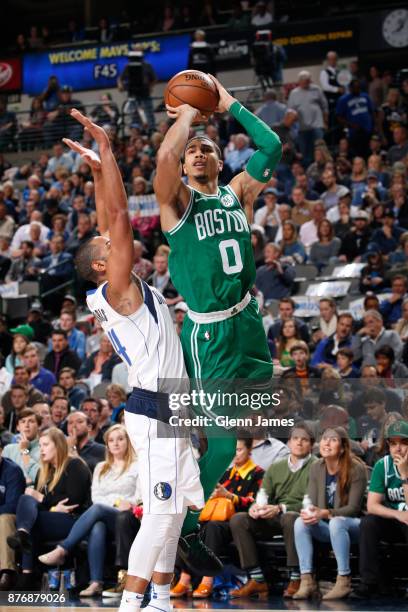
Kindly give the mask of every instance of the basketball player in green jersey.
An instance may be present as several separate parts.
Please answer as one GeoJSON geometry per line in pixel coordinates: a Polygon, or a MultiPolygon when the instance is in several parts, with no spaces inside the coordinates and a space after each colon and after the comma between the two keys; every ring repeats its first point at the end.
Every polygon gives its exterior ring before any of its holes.
{"type": "MultiPolygon", "coordinates": [[[[229,112],[244,128],[258,149],[251,157],[244,171],[235,176],[225,188],[218,185],[218,177],[223,165],[221,153],[217,145],[206,136],[189,138],[191,126],[200,116],[199,111],[185,104],[175,108],[167,106],[168,115],[176,121],[169,129],[159,150],[154,188],[160,207],[161,225],[171,248],[169,263],[172,281],[187,303],[189,310],[184,320],[181,338],[186,366],[190,377],[198,381],[213,380],[255,379],[270,380],[272,373],[272,365],[257,301],[248,294],[255,281],[255,265],[252,250],[249,224],[252,220],[254,201],[269,180],[281,156],[281,144],[277,135],[263,122],[241,105],[213,76],[219,95],[218,112],[229,112]],[[186,185],[181,178],[180,162],[187,179],[186,185]]],[[[207,498],[234,456],[236,440],[231,436],[214,439],[215,422],[207,431],[208,449],[200,461],[201,481],[207,498]]],[[[225,412],[225,406],[215,406],[210,410],[203,404],[200,409],[204,415],[214,417],[225,412]]],[[[188,519],[185,531],[189,531],[194,518],[188,519]]]]}

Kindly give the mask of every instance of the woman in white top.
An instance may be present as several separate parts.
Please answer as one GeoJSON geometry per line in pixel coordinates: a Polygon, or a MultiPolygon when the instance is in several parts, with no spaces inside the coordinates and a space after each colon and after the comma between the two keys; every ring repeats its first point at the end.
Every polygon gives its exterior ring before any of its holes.
{"type": "Polygon", "coordinates": [[[49,553],[38,557],[42,563],[53,566],[63,564],[66,557],[82,539],[88,538],[88,557],[91,581],[88,587],[79,594],[83,597],[94,596],[102,593],[106,540],[107,534],[114,537],[116,520],[119,512],[128,512],[140,503],[141,496],[139,490],[138,464],[126,430],[122,425],[116,424],[109,428],[104,435],[104,440],[107,447],[105,461],[97,464],[94,472],[92,484],[92,506],[84,513],[79,518],[64,541],[49,553]]]}

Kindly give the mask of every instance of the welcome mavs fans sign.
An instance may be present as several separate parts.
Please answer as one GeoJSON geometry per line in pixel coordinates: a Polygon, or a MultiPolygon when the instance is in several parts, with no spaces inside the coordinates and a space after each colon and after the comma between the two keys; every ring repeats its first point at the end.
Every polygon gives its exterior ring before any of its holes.
{"type": "MultiPolygon", "coordinates": [[[[132,43],[127,42],[104,45],[85,46],[56,49],[45,52],[25,54],[23,64],[23,93],[30,95],[38,95],[46,88],[49,77],[55,75],[61,84],[68,84],[76,91],[115,87],[118,78],[128,62],[128,56],[132,43]]],[[[153,67],[159,80],[165,81],[169,79],[176,73],[187,68],[190,35],[166,36],[137,41],[145,49],[145,58],[153,67]]]]}

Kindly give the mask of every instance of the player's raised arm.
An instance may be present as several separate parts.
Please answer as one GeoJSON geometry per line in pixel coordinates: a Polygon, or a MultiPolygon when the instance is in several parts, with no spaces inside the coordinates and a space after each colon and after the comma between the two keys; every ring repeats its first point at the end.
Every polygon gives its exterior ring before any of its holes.
{"type": "Polygon", "coordinates": [[[74,108],[70,114],[81,123],[89,132],[98,144],[102,170],[103,189],[105,208],[107,214],[110,243],[109,254],[107,260],[108,295],[112,300],[112,305],[117,304],[122,300],[132,298],[133,304],[136,299],[140,301],[140,296],[134,284],[131,280],[131,273],[134,261],[133,234],[128,211],[127,197],[120,172],[112,151],[108,137],[105,131],[74,108]],[[132,296],[128,295],[130,290],[132,296]]]}
{"type": "Polygon", "coordinates": [[[63,141],[69,148],[77,153],[88,163],[91,168],[94,182],[97,220],[98,229],[101,236],[109,237],[108,218],[105,206],[105,197],[101,161],[96,152],[91,149],[85,147],[79,142],[64,138],[63,141]]]}
{"type": "Polygon", "coordinates": [[[274,170],[282,155],[282,149],[279,137],[269,126],[243,106],[240,102],[230,95],[217,79],[212,78],[217,86],[220,98],[218,112],[228,111],[244,128],[258,149],[250,158],[245,171],[234,177],[230,184],[239,197],[245,208],[248,217],[252,219],[252,207],[254,200],[271,178],[274,170]]]}
{"type": "Polygon", "coordinates": [[[190,196],[189,190],[181,179],[181,162],[188,139],[191,126],[199,111],[184,103],[176,108],[167,106],[168,116],[176,120],[168,130],[157,154],[157,168],[154,180],[154,189],[160,208],[161,224],[164,231],[170,230],[182,215],[189,202],[190,196]]]}

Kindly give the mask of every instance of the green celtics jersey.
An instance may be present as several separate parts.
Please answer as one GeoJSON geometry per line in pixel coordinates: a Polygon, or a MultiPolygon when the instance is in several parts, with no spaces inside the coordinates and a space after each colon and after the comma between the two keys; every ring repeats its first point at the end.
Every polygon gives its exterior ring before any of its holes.
{"type": "Polygon", "coordinates": [[[391,455],[387,455],[375,464],[372,474],[369,491],[384,495],[384,505],[390,508],[403,511],[408,509],[408,505],[405,499],[402,481],[395,466],[391,455]]]}
{"type": "Polygon", "coordinates": [[[183,216],[175,227],[165,234],[171,249],[169,264],[172,281],[192,311],[203,313],[224,310],[232,307],[242,300],[254,283],[255,275],[255,265],[252,251],[250,229],[243,209],[236,195],[230,187],[219,187],[217,195],[208,195],[191,188],[191,196],[189,204],[183,216]]]}

